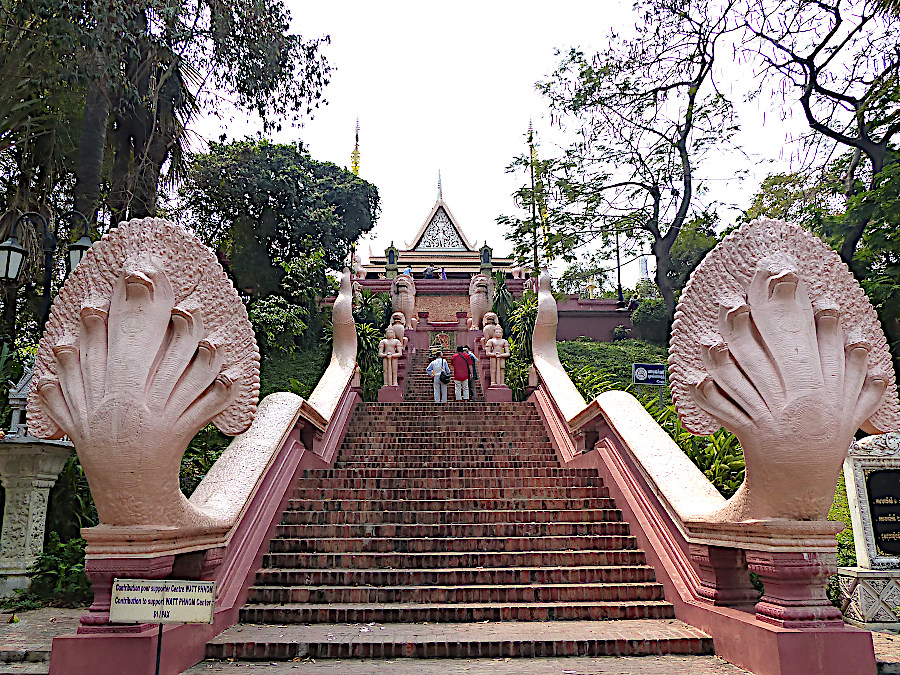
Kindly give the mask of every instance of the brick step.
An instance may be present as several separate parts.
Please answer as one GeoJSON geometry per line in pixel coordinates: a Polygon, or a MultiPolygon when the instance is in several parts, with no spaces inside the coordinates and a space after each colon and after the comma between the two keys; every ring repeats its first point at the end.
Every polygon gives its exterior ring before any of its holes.
{"type": "Polygon", "coordinates": [[[282,624],[303,623],[367,623],[372,622],[397,623],[440,622],[517,621],[646,619],[674,619],[673,605],[661,600],[640,601],[589,602],[585,603],[560,602],[508,604],[504,603],[467,603],[438,605],[422,604],[335,604],[327,605],[305,604],[248,605],[240,610],[241,622],[282,624]]]}
{"type": "MultiPolygon", "coordinates": [[[[532,486],[526,485],[514,486],[478,487],[419,488],[391,489],[367,488],[334,488],[329,491],[330,498],[336,500],[379,500],[383,501],[404,500],[419,501],[435,499],[493,499],[539,498],[563,498],[578,499],[604,497],[608,496],[608,489],[604,486],[567,487],[564,483],[551,486],[532,486]]],[[[322,488],[306,488],[301,485],[294,492],[294,498],[302,500],[319,498],[323,493],[322,488]]]]}
{"type": "Polygon", "coordinates": [[[511,496],[507,498],[493,496],[485,498],[393,499],[370,500],[348,499],[327,499],[320,495],[316,498],[302,499],[289,499],[287,511],[316,512],[343,511],[378,512],[383,511],[436,512],[507,510],[515,509],[528,510],[564,510],[588,508],[601,509],[615,509],[614,501],[607,496],[584,498],[559,498],[538,496],[533,497],[511,496]]]}
{"type": "Polygon", "coordinates": [[[262,568],[289,568],[309,570],[338,568],[357,569],[405,569],[480,568],[578,566],[643,565],[646,561],[643,551],[636,549],[596,549],[572,551],[545,551],[541,550],[452,552],[443,550],[434,552],[273,552],[264,554],[262,568]]]}
{"type": "Polygon", "coordinates": [[[599,474],[595,468],[577,469],[569,469],[549,467],[527,468],[476,468],[456,467],[434,468],[376,468],[370,467],[348,468],[343,467],[329,470],[305,471],[303,477],[334,479],[392,479],[396,478],[411,479],[440,479],[456,477],[481,478],[486,477],[521,478],[550,477],[555,479],[580,477],[597,478],[599,474]]]}
{"type": "MultiPolygon", "coordinates": [[[[475,460],[461,460],[453,461],[431,455],[432,459],[417,462],[397,461],[381,461],[380,466],[387,470],[412,468],[421,469],[485,469],[489,468],[523,470],[530,469],[559,468],[558,460],[552,459],[537,461],[507,460],[487,460],[483,458],[475,460]]],[[[349,459],[337,462],[335,466],[339,469],[353,470],[371,467],[373,463],[369,460],[362,460],[358,461],[349,459]]]]}
{"type": "Polygon", "coordinates": [[[613,509],[586,509],[562,511],[524,510],[507,509],[487,511],[351,511],[285,511],[282,523],[286,525],[375,524],[387,523],[416,525],[449,524],[527,523],[590,522],[618,522],[622,520],[621,510],[613,509]]]}
{"type": "MultiPolygon", "coordinates": [[[[324,624],[308,626],[239,625],[226,630],[207,644],[206,658],[264,661],[311,659],[365,659],[504,658],[602,656],[638,656],[668,654],[712,654],[712,639],[697,629],[675,620],[620,620],[600,623],[592,621],[568,621],[564,623],[516,622],[438,625],[392,624],[372,626],[355,626],[324,624]]],[[[528,664],[516,660],[515,667],[503,673],[532,672],[528,664]]],[[[551,672],[575,672],[566,660],[551,672]]],[[[490,664],[492,673],[508,666],[509,662],[495,661],[490,664]]],[[[606,672],[605,666],[593,664],[590,672],[606,672]]],[[[399,672],[400,664],[378,672],[399,672]]],[[[641,666],[634,662],[631,672],[640,672],[641,666]]],[[[352,672],[376,672],[371,668],[352,672]]],[[[348,670],[352,661],[344,664],[348,670]]]]}
{"type": "Polygon", "coordinates": [[[646,565],[610,565],[602,566],[487,568],[462,569],[457,568],[381,570],[377,569],[349,569],[343,568],[308,570],[287,568],[277,569],[262,568],[255,581],[256,586],[382,586],[414,585],[419,586],[456,586],[524,584],[629,583],[654,582],[653,568],[646,565]]]}
{"type": "Polygon", "coordinates": [[[409,489],[420,490],[453,491],[461,489],[484,489],[499,488],[510,490],[524,487],[534,489],[542,488],[567,490],[580,488],[601,487],[603,483],[599,476],[579,476],[566,478],[563,485],[560,478],[549,476],[528,476],[514,473],[510,476],[454,476],[423,478],[388,477],[376,478],[349,478],[305,477],[298,481],[297,490],[325,490],[337,492],[349,490],[398,490],[409,489]]]}
{"type": "Polygon", "coordinates": [[[404,539],[425,537],[437,539],[478,537],[482,538],[501,537],[545,537],[629,535],[628,523],[621,522],[584,522],[502,523],[463,524],[459,523],[441,524],[407,524],[385,523],[343,524],[284,524],[277,526],[276,537],[283,538],[398,538],[404,539]]]}
{"type": "Polygon", "coordinates": [[[636,583],[533,584],[517,585],[423,586],[368,587],[354,586],[251,586],[248,595],[248,604],[394,604],[398,603],[441,604],[498,603],[597,602],[659,600],[663,599],[662,585],[653,583],[636,583]]]}
{"type": "Polygon", "coordinates": [[[302,539],[277,537],[271,540],[271,552],[408,552],[412,553],[444,551],[463,552],[491,551],[502,552],[537,550],[544,551],[561,551],[595,549],[627,549],[636,547],[635,537],[618,535],[599,536],[591,535],[563,537],[510,537],[503,539],[486,539],[479,537],[447,539],[415,538],[332,538],[302,539]]]}

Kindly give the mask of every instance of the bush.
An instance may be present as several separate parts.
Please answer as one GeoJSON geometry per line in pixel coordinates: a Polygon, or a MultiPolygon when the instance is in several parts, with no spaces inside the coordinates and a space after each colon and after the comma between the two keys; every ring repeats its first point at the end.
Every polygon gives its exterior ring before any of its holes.
{"type": "Polygon", "coordinates": [[[608,376],[616,389],[628,389],[632,381],[632,363],[666,363],[667,353],[664,348],[636,339],[625,339],[613,343],[592,341],[588,338],[580,338],[572,341],[560,342],[558,346],[559,356],[567,371],[571,372],[587,366],[608,376]]]}
{"type": "Polygon", "coordinates": [[[614,328],[613,333],[613,341],[618,341],[626,339],[630,336],[632,330],[623,325],[619,325],[614,328]]]}
{"type": "Polygon", "coordinates": [[[92,600],[93,594],[85,572],[84,558],[86,542],[80,538],[72,539],[62,543],[57,532],[50,532],[45,543],[44,551],[34,564],[29,568],[28,577],[32,580],[30,589],[17,591],[14,596],[4,601],[3,605],[5,609],[20,610],[31,609],[48,605],[60,607],[77,607],[86,605],[92,600]]]}
{"type": "Polygon", "coordinates": [[[632,313],[631,320],[639,337],[662,347],[667,344],[670,325],[670,318],[664,301],[659,298],[648,298],[641,301],[636,310],[632,313]]]}

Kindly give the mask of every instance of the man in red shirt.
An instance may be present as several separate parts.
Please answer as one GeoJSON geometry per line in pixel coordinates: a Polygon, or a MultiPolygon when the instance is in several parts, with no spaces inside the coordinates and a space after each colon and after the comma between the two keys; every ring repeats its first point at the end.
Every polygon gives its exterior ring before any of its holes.
{"type": "Polygon", "coordinates": [[[457,352],[451,359],[451,367],[453,371],[455,394],[455,400],[469,400],[469,362],[463,355],[463,346],[457,346],[457,352]]]}

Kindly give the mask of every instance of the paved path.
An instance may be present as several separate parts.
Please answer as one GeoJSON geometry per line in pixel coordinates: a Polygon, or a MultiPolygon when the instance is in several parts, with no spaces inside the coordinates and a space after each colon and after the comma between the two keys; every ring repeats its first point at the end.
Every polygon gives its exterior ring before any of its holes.
{"type": "MultiPolygon", "coordinates": [[[[641,657],[568,658],[564,659],[497,659],[451,660],[399,659],[387,661],[350,661],[326,660],[315,662],[298,661],[281,663],[250,663],[204,662],[187,671],[189,675],[217,674],[230,675],[530,675],[743,675],[745,671],[714,657],[649,656],[641,657]]],[[[44,609],[17,613],[18,623],[8,623],[9,612],[0,613],[0,675],[12,674],[23,675],[46,673],[51,641],[56,635],[74,632],[84,609],[44,609]]],[[[884,633],[873,633],[880,675],[900,675],[900,637],[884,633]]]]}

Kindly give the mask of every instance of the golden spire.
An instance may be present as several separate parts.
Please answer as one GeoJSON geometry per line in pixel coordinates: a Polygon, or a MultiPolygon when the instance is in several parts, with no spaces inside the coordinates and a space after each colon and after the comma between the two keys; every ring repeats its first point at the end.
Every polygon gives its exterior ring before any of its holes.
{"type": "Polygon", "coordinates": [[[360,158],[359,145],[359,121],[357,117],[356,126],[355,146],[351,156],[351,168],[354,175],[359,176],[359,162],[360,158]]]}

